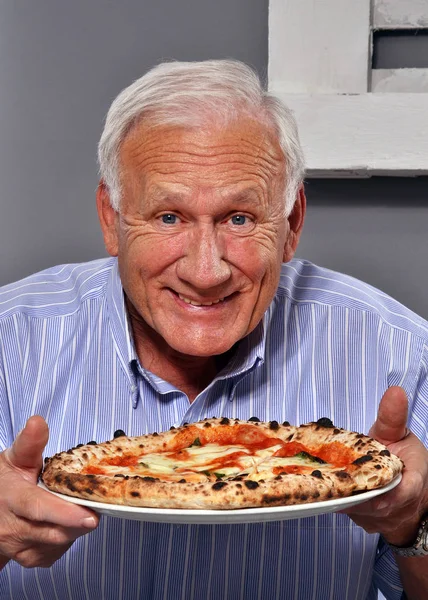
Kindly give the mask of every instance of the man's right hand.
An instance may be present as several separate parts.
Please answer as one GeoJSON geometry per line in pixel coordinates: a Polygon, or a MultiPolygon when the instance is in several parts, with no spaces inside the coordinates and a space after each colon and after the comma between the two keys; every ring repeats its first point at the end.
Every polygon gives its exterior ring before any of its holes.
{"type": "Polygon", "coordinates": [[[97,527],[99,520],[97,514],[89,510],[62,500],[37,486],[38,476],[42,468],[42,453],[49,436],[48,426],[41,416],[33,416],[28,420],[24,429],[19,433],[12,446],[0,454],[0,570],[11,558],[25,567],[49,567],[67,551],[76,538],[89,532],[97,527]]]}

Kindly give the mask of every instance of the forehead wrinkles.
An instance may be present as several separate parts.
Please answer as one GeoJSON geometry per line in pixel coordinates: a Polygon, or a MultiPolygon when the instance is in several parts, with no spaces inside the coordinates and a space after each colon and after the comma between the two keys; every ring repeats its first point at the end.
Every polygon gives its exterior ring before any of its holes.
{"type": "Polygon", "coordinates": [[[201,133],[197,131],[172,129],[162,131],[150,130],[144,135],[143,131],[136,132],[124,141],[121,154],[122,170],[136,170],[141,176],[155,174],[166,175],[198,173],[200,168],[207,177],[210,172],[216,177],[220,174],[231,178],[250,177],[262,178],[267,183],[284,169],[284,159],[279,145],[269,136],[267,131],[258,126],[258,131],[248,133],[239,128],[223,132],[201,133]]]}

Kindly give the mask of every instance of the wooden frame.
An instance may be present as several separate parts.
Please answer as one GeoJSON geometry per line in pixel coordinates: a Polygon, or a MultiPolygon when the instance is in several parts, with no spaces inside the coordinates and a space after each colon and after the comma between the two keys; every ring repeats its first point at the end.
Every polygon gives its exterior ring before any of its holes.
{"type": "Polygon", "coordinates": [[[295,112],[306,157],[308,176],[327,177],[367,177],[373,175],[390,175],[411,176],[428,174],[428,69],[371,70],[371,42],[373,29],[428,27],[428,1],[418,0],[270,0],[269,13],[269,89],[281,98],[295,112]]]}

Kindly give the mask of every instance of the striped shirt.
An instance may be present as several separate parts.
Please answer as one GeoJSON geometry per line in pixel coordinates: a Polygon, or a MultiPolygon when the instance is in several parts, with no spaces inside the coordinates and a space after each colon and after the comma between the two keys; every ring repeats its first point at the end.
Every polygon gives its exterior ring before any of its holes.
{"type": "MultiPolygon", "coordinates": [[[[284,421],[299,424],[327,416],[340,427],[367,433],[375,418],[380,397],[390,385],[401,385],[407,393],[410,405],[409,427],[428,446],[428,329],[425,321],[380,291],[354,279],[296,259],[283,266],[278,290],[260,325],[239,343],[231,361],[192,403],[180,390],[141,367],[130,336],[116,259],[109,258],[83,264],[57,266],[0,289],[0,450],[9,446],[30,415],[40,414],[48,421],[50,433],[46,456],[87,441],[111,439],[116,428],[137,436],[213,416],[284,421]]],[[[286,521],[249,524],[178,525],[142,522],[103,517],[96,531],[78,539],[67,553],[50,568],[24,569],[12,560],[0,573],[0,598],[18,600],[151,600],[277,600],[375,600],[379,588],[389,600],[402,598],[402,589],[395,560],[376,534],[368,535],[344,514],[329,514],[286,521]]]]}

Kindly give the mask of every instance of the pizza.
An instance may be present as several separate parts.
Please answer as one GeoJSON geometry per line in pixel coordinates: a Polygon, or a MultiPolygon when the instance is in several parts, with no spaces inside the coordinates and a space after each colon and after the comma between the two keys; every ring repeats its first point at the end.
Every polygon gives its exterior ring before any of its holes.
{"type": "Polygon", "coordinates": [[[164,432],[129,438],[122,431],[117,431],[113,440],[101,443],[89,442],[46,459],[42,479],[47,488],[59,493],[100,502],[142,507],[201,509],[235,509],[289,505],[315,502],[348,496],[381,487],[393,480],[402,471],[403,463],[384,446],[368,436],[336,427],[326,418],[297,427],[285,422],[280,425],[277,421],[263,422],[254,417],[247,421],[225,418],[214,418],[181,426],[164,432]]]}

